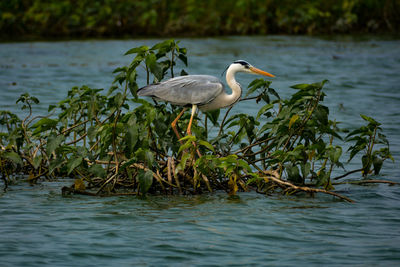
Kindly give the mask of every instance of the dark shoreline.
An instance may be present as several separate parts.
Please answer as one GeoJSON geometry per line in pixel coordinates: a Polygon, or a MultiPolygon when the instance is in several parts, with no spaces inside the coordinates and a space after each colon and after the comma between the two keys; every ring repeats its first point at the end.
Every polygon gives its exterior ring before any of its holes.
{"type": "Polygon", "coordinates": [[[122,38],[163,38],[212,37],[238,35],[257,35],[276,34],[299,35],[362,34],[400,34],[400,2],[395,0],[372,0],[368,1],[348,0],[329,1],[325,0],[306,1],[294,0],[249,1],[231,0],[225,0],[221,6],[221,1],[209,0],[198,2],[185,0],[181,1],[170,0],[150,1],[122,1],[118,0],[98,1],[88,0],[76,2],[71,0],[53,1],[29,0],[0,1],[0,42],[9,41],[27,41],[49,39],[53,39],[122,38]]]}
{"type": "Polygon", "coordinates": [[[261,37],[265,37],[272,36],[270,37],[288,36],[311,37],[328,40],[344,40],[349,39],[353,41],[364,41],[373,39],[386,40],[388,41],[393,40],[400,40],[400,34],[394,33],[349,33],[347,34],[312,34],[314,35],[306,34],[265,34],[241,35],[199,36],[154,36],[114,36],[92,36],[88,37],[72,36],[53,37],[37,36],[26,36],[15,38],[0,38],[0,43],[12,43],[35,42],[53,42],[76,41],[101,41],[124,40],[154,40],[177,39],[190,39],[219,38],[228,38],[244,36],[261,37]]]}

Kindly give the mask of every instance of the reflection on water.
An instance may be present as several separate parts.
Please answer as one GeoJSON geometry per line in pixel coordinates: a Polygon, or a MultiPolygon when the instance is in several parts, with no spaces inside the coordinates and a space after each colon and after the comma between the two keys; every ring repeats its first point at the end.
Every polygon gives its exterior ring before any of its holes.
{"type": "MultiPolygon", "coordinates": [[[[341,193],[351,196],[358,203],[350,204],[334,200],[330,196],[304,197],[265,196],[252,193],[244,193],[234,199],[223,193],[186,197],[157,196],[140,199],[132,197],[98,198],[79,196],[61,198],[60,189],[65,182],[44,182],[37,186],[30,186],[22,182],[12,185],[8,193],[0,193],[0,259],[5,266],[68,266],[72,264],[81,266],[114,265],[130,266],[177,265],[315,265],[397,265],[400,261],[400,191],[398,186],[377,185],[365,186],[343,185],[337,188],[341,193]]],[[[343,127],[358,127],[361,123],[360,113],[371,116],[381,122],[390,142],[396,164],[385,163],[382,178],[400,181],[398,165],[400,158],[399,89],[400,41],[373,37],[357,40],[350,38],[324,38],[273,36],[269,37],[235,37],[182,40],[181,45],[189,49],[189,66],[186,70],[192,74],[211,74],[219,77],[228,64],[237,59],[243,59],[276,75],[272,86],[284,97],[294,92],[288,86],[298,83],[309,83],[328,79],[326,105],[330,107],[332,117],[342,122],[343,127]]],[[[113,79],[112,70],[129,62],[130,58],[122,55],[127,49],[143,44],[152,45],[160,40],[131,40],[127,41],[83,41],[0,44],[0,109],[8,109],[22,115],[14,103],[21,92],[28,92],[42,100],[37,113],[46,113],[48,105],[61,100],[72,86],[85,84],[92,87],[108,89],[113,79]]],[[[235,112],[258,112],[251,103],[241,102],[233,108],[235,112]]],[[[238,75],[238,80],[245,87],[254,77],[238,75]]],[[[352,163],[346,168],[354,169],[352,163]]]]}

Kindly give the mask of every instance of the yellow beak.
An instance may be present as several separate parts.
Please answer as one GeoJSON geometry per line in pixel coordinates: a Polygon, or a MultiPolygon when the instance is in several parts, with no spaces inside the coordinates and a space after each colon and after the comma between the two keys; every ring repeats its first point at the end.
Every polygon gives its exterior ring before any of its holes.
{"type": "Polygon", "coordinates": [[[252,72],[266,76],[273,77],[275,77],[275,75],[269,73],[264,71],[251,66],[250,69],[252,72]]]}

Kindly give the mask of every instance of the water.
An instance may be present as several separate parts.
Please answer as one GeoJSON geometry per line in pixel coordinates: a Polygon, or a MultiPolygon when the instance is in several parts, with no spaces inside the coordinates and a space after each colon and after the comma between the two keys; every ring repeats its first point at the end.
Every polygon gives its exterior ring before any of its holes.
{"type": "MultiPolygon", "coordinates": [[[[284,265],[370,265],[391,266],[400,264],[400,186],[375,185],[365,186],[344,185],[337,187],[339,191],[355,200],[357,204],[349,204],[319,194],[316,198],[302,197],[265,196],[254,193],[241,193],[239,198],[231,198],[222,193],[191,197],[150,197],[146,199],[131,197],[97,198],[81,196],[61,197],[60,188],[71,181],[62,180],[50,182],[44,181],[33,187],[19,180],[5,193],[0,193],[0,266],[98,266],[150,266],[231,265],[235,266],[284,265]]],[[[399,110],[400,98],[400,41],[375,37],[360,39],[337,37],[330,39],[303,37],[271,36],[267,37],[232,37],[217,39],[185,39],[180,43],[189,50],[189,73],[220,75],[227,65],[235,59],[244,59],[256,66],[276,75],[272,85],[281,95],[286,96],[293,92],[288,86],[298,83],[309,83],[328,79],[325,104],[329,106],[332,117],[342,122],[342,127],[355,128],[362,123],[359,113],[373,117],[380,122],[390,142],[395,163],[385,162],[382,174],[374,178],[388,179],[399,182],[400,138],[399,110]]],[[[23,116],[14,103],[21,92],[28,92],[42,101],[35,111],[44,115],[48,105],[63,99],[72,86],[85,84],[92,87],[108,89],[113,79],[112,70],[129,62],[130,58],[122,55],[127,49],[143,44],[151,45],[160,40],[131,40],[127,41],[79,41],[0,44],[0,109],[8,109],[23,116]]],[[[251,103],[241,102],[234,108],[234,112],[257,112],[251,103]]],[[[244,87],[254,78],[239,74],[238,79],[244,87]]],[[[350,170],[359,166],[357,161],[346,166],[350,170]]],[[[354,174],[349,178],[358,178],[359,174],[354,174]]]]}

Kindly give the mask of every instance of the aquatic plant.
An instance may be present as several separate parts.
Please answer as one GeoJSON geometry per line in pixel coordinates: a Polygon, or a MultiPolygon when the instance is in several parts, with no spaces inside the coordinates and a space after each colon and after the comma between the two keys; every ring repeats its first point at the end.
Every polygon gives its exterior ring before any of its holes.
{"type": "MultiPolygon", "coordinates": [[[[8,111],[0,111],[0,172],[6,187],[19,174],[23,174],[33,184],[40,178],[75,177],[74,185],[62,189],[64,194],[75,193],[91,195],[147,194],[194,194],[223,190],[233,195],[240,191],[254,190],[264,194],[279,192],[286,194],[294,194],[302,192],[330,194],[348,201],[353,200],[334,192],[335,181],[357,171],[364,177],[358,183],[384,182],[394,184],[395,182],[365,179],[371,173],[379,174],[384,160],[392,159],[388,142],[378,122],[367,116],[361,115],[367,124],[350,132],[338,127],[339,123],[329,118],[329,109],[322,104],[325,97],[323,87],[326,81],[309,84],[299,84],[292,86],[294,92],[289,99],[282,99],[268,80],[256,79],[249,84],[247,94],[240,101],[252,101],[260,107],[256,116],[241,114],[230,115],[231,107],[221,116],[221,109],[198,115],[197,123],[192,126],[193,135],[177,139],[170,125],[181,109],[165,103],[150,102],[137,97],[138,77],[143,72],[146,83],[161,81],[164,77],[176,75],[178,66],[187,66],[187,51],[174,40],[167,40],[151,47],[143,46],[130,49],[125,55],[134,57],[129,65],[114,69],[115,79],[108,92],[83,86],[72,88],[64,100],[49,107],[47,116],[33,116],[34,106],[39,103],[38,99],[26,93],[22,94],[16,102],[29,114],[23,119],[8,111]],[[348,143],[349,161],[361,157],[361,167],[332,178],[335,169],[344,168],[343,143],[348,143]]],[[[190,114],[185,114],[177,125],[181,130],[186,128],[190,114]]],[[[180,75],[186,75],[185,70],[180,68],[180,75]]]]}

